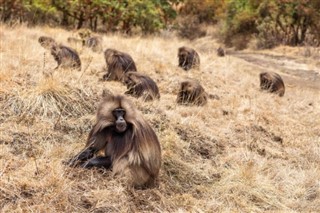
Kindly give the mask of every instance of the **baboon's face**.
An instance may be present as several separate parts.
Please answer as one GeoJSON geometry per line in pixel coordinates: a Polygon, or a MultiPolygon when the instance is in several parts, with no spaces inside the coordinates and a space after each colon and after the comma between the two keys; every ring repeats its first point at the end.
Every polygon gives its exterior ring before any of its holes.
{"type": "Polygon", "coordinates": [[[42,47],[44,47],[46,49],[52,49],[52,47],[56,46],[56,43],[54,39],[49,37],[48,37],[43,36],[39,37],[38,41],[42,47]]]}
{"type": "Polygon", "coordinates": [[[189,82],[184,82],[181,84],[181,88],[180,90],[181,92],[190,93],[194,91],[194,89],[195,89],[193,84],[189,82]]]}
{"type": "Polygon", "coordinates": [[[115,128],[117,132],[122,133],[126,131],[127,127],[127,123],[125,119],[125,117],[126,111],[122,108],[117,108],[113,110],[112,113],[115,119],[115,128]]]}
{"type": "Polygon", "coordinates": [[[127,86],[129,88],[135,86],[138,82],[139,80],[137,76],[130,74],[126,74],[124,78],[124,82],[127,86]]]}
{"type": "Polygon", "coordinates": [[[113,50],[107,49],[104,54],[105,54],[105,58],[107,63],[109,64],[113,62],[113,60],[115,52],[113,50]]]}
{"type": "Polygon", "coordinates": [[[260,85],[261,89],[267,89],[271,86],[272,82],[272,80],[268,78],[267,74],[263,73],[261,74],[260,75],[260,85]]]}
{"type": "Polygon", "coordinates": [[[185,61],[188,56],[188,52],[185,50],[180,50],[178,54],[179,61],[185,61]]]}

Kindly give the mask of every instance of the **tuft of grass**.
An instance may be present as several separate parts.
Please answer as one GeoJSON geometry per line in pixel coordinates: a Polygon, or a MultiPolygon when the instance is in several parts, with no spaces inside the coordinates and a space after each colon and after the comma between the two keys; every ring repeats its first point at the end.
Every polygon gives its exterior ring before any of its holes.
{"type": "Polygon", "coordinates": [[[87,92],[79,89],[73,88],[63,83],[52,77],[48,77],[50,78],[45,78],[39,81],[39,83],[25,90],[20,93],[15,94],[15,96],[9,99],[8,103],[6,105],[19,115],[37,115],[45,117],[70,116],[79,116],[84,115],[88,113],[92,113],[95,107],[88,102],[89,96],[87,92]]]}

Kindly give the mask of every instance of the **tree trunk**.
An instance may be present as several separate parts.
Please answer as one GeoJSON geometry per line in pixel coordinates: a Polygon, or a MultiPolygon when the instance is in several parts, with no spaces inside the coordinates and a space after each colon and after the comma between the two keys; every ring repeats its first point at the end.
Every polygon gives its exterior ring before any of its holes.
{"type": "Polygon", "coordinates": [[[82,28],[84,20],[84,16],[83,12],[81,12],[79,17],[78,22],[77,29],[78,29],[82,28]]]}

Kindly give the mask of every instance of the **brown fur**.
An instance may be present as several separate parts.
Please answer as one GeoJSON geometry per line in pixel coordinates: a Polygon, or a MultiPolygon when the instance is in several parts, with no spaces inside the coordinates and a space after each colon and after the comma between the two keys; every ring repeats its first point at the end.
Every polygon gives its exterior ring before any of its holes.
{"type": "Polygon", "coordinates": [[[193,49],[186,47],[180,47],[178,50],[179,67],[182,67],[185,71],[189,70],[193,68],[199,69],[200,65],[200,58],[197,52],[193,49]]]}
{"type": "Polygon", "coordinates": [[[260,76],[260,89],[262,90],[266,90],[269,92],[278,94],[281,98],[284,95],[285,91],[285,86],[283,81],[280,75],[276,73],[272,72],[262,72],[264,73],[260,73],[259,78],[260,76]]]}
{"type": "Polygon", "coordinates": [[[203,87],[200,85],[198,81],[191,79],[187,79],[189,80],[186,80],[181,83],[179,92],[177,98],[177,104],[194,105],[202,106],[205,105],[207,103],[208,95],[205,91],[203,87]]]}
{"type": "Polygon", "coordinates": [[[98,36],[92,36],[94,37],[90,37],[86,39],[85,40],[85,46],[91,49],[92,49],[93,52],[102,52],[102,37],[98,36]]]}
{"type": "Polygon", "coordinates": [[[102,50],[102,37],[98,36],[92,36],[90,31],[88,30],[84,30],[79,32],[79,35],[82,40],[83,44],[83,46],[90,48],[93,52],[101,52],[102,50]]]}
{"type": "Polygon", "coordinates": [[[86,34],[80,33],[79,32],[79,37],[80,35],[81,39],[72,37],[68,37],[67,40],[70,43],[75,45],[79,45],[79,44],[86,47],[91,49],[93,52],[97,52],[98,53],[102,52],[102,41],[103,43],[102,37],[98,36],[91,36],[91,34],[85,33],[86,34]]]}
{"type": "Polygon", "coordinates": [[[217,50],[217,54],[220,58],[221,57],[225,56],[225,52],[223,48],[221,47],[220,46],[217,50]]]}
{"type": "Polygon", "coordinates": [[[96,150],[96,155],[100,151],[104,152],[106,156],[110,157],[112,170],[114,175],[122,175],[127,177],[130,182],[135,186],[150,186],[154,184],[158,176],[161,164],[161,150],[159,141],[154,131],[149,124],[126,97],[104,94],[104,98],[98,108],[97,117],[97,121],[89,134],[86,146],[86,149],[93,148],[96,150]],[[118,109],[119,108],[124,109],[126,113],[124,117],[129,127],[121,134],[115,132],[115,118],[112,113],[114,109],[118,109]]]}
{"type": "Polygon", "coordinates": [[[124,78],[124,81],[127,86],[128,90],[124,93],[138,98],[142,96],[145,101],[148,101],[161,98],[160,97],[159,90],[157,84],[149,77],[145,75],[141,74],[137,72],[127,72],[124,78]]]}
{"type": "Polygon", "coordinates": [[[54,58],[58,65],[55,69],[62,68],[72,68],[76,69],[81,70],[81,61],[79,56],[76,50],[72,49],[72,48],[57,44],[55,40],[51,37],[41,36],[38,40],[41,46],[51,51],[51,54],[54,58]]]}
{"type": "Polygon", "coordinates": [[[103,79],[108,80],[123,81],[125,73],[131,71],[137,71],[137,69],[135,63],[130,55],[113,49],[106,49],[104,53],[105,58],[108,68],[107,74],[103,75],[103,79]]]}

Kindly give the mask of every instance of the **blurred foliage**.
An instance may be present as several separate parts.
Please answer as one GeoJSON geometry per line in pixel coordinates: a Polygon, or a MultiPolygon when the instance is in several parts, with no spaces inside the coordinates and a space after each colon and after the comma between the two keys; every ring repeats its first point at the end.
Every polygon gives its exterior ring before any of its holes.
{"type": "Polygon", "coordinates": [[[320,25],[318,21],[320,17],[320,0],[228,0],[226,16],[224,23],[224,28],[222,32],[222,36],[224,43],[230,46],[234,46],[240,49],[245,48],[249,40],[254,36],[258,41],[258,48],[270,48],[276,45],[281,44],[295,46],[307,43],[310,45],[319,45],[320,33],[320,25]]]}
{"type": "Polygon", "coordinates": [[[199,23],[215,23],[219,21],[220,15],[224,13],[226,4],[226,0],[200,0],[202,1],[196,0],[184,0],[183,3],[179,9],[179,14],[183,16],[192,16],[196,18],[199,23]]]}
{"type": "Polygon", "coordinates": [[[1,21],[9,23],[22,22],[26,22],[29,24],[41,24],[43,23],[55,25],[60,25],[68,27],[74,27],[78,29],[85,27],[89,28],[94,31],[97,31],[99,27],[104,31],[115,30],[120,30],[126,33],[130,33],[133,28],[137,27],[146,33],[153,33],[164,27],[168,22],[176,17],[176,12],[172,6],[180,1],[178,0],[9,0],[0,0],[0,13],[1,21]]]}
{"type": "Polygon", "coordinates": [[[0,0],[0,17],[2,22],[12,24],[25,22],[31,25],[42,24],[47,24],[51,26],[62,26],[70,28],[89,28],[94,31],[119,31],[129,34],[137,30],[146,34],[157,32],[164,28],[170,29],[173,25],[180,36],[192,39],[206,35],[204,26],[217,23],[223,27],[219,30],[221,39],[227,46],[234,46],[239,49],[245,48],[251,39],[256,39],[258,48],[269,48],[279,44],[283,44],[295,46],[304,44],[315,45],[320,45],[320,4],[320,0],[201,0],[86,0],[0,0]]]}

